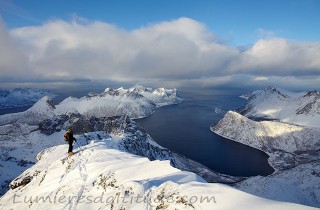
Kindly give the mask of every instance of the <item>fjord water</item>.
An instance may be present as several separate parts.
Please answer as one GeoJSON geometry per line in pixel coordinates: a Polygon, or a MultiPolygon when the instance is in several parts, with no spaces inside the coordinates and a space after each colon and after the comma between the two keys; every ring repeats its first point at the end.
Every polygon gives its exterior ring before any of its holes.
{"type": "Polygon", "coordinates": [[[226,111],[237,109],[246,102],[238,96],[240,95],[234,90],[201,90],[197,91],[191,90],[181,90],[180,94],[184,101],[177,105],[167,106],[156,109],[154,114],[146,118],[136,120],[151,136],[157,143],[171,150],[179,153],[204,165],[217,172],[237,176],[269,175],[275,170],[267,163],[268,155],[261,151],[242,144],[223,138],[210,131],[210,126],[220,120],[226,111]]]}

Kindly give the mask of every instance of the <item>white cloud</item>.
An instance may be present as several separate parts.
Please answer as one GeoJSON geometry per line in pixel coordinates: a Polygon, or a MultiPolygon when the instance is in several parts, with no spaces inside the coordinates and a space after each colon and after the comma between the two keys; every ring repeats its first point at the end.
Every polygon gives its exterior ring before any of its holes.
{"type": "Polygon", "coordinates": [[[253,80],[256,81],[267,81],[270,79],[267,77],[261,77],[257,76],[259,77],[254,77],[253,80]]]}
{"type": "Polygon", "coordinates": [[[161,80],[180,81],[181,83],[201,81],[205,84],[216,84],[229,83],[233,80],[240,82],[241,78],[256,78],[249,81],[264,81],[271,76],[276,76],[280,77],[313,75],[318,78],[320,74],[320,42],[295,42],[280,38],[260,39],[249,48],[243,51],[219,42],[211,32],[207,29],[205,25],[189,18],[182,18],[175,20],[151,25],[131,31],[127,31],[107,23],[96,21],[85,21],[75,18],[70,22],[59,20],[52,20],[40,26],[31,26],[19,28],[10,31],[11,38],[1,23],[0,42],[6,46],[7,58],[0,60],[0,70],[13,78],[20,79],[21,70],[28,66],[28,74],[40,80],[59,80],[79,78],[98,79],[107,79],[119,81],[138,80],[161,80]],[[10,66],[10,72],[3,66],[10,66]],[[234,75],[249,75],[246,77],[234,75]],[[12,44],[12,38],[16,40],[12,44]]]}
{"type": "Polygon", "coordinates": [[[258,40],[252,47],[241,54],[238,60],[235,60],[232,67],[234,72],[248,73],[260,75],[279,75],[283,76],[296,75],[319,75],[320,71],[320,42],[294,42],[279,38],[275,38],[267,40],[258,40]]]}

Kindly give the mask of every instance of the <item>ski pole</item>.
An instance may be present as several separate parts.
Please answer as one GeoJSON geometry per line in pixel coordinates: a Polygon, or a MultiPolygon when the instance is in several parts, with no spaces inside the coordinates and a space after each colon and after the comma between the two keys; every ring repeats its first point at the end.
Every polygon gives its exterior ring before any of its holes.
{"type": "Polygon", "coordinates": [[[82,148],[78,142],[76,141],[75,141],[79,147],[80,151],[84,152],[83,151],[82,148]]]}

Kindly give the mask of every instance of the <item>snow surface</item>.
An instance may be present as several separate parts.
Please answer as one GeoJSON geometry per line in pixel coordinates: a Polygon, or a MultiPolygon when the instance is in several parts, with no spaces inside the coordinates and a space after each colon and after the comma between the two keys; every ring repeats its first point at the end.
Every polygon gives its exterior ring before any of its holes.
{"type": "Polygon", "coordinates": [[[298,203],[305,205],[312,206],[320,208],[320,162],[316,161],[297,166],[297,167],[276,173],[266,177],[259,176],[250,178],[236,184],[236,188],[249,193],[262,197],[274,200],[284,201],[298,203]]]}
{"type": "Polygon", "coordinates": [[[314,127],[320,127],[320,93],[317,91],[312,91],[296,93],[288,92],[290,91],[280,90],[271,86],[270,86],[262,90],[254,91],[253,93],[240,96],[243,98],[248,100],[246,105],[240,108],[238,112],[252,118],[266,118],[279,120],[283,122],[305,126],[314,127]]]}
{"type": "Polygon", "coordinates": [[[61,145],[49,148],[39,154],[37,163],[18,177],[11,183],[13,188],[0,198],[0,210],[15,209],[87,209],[104,209],[141,210],[145,209],[154,210],[167,209],[171,210],[180,209],[204,209],[208,210],[215,209],[242,209],[249,210],[264,209],[268,210],[279,209],[315,209],[310,207],[289,203],[269,200],[257,197],[235,189],[227,185],[206,183],[203,179],[193,173],[181,171],[170,166],[169,161],[154,161],[114,149],[109,144],[111,138],[120,138],[112,135],[109,139],[96,140],[87,145],[77,149],[75,155],[67,158],[65,154],[66,145],[61,145]]]}
{"type": "Polygon", "coordinates": [[[48,91],[35,89],[27,88],[15,88],[17,89],[9,90],[0,90],[0,109],[8,108],[21,107],[32,105],[36,102],[41,98],[45,96],[50,96],[48,97],[53,98],[57,96],[48,91]]]}

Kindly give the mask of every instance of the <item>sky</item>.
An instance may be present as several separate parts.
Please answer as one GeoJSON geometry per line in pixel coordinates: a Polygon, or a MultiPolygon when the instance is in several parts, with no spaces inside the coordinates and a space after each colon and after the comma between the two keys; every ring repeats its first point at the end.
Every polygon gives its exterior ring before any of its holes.
{"type": "Polygon", "coordinates": [[[84,0],[0,0],[0,87],[56,83],[56,84],[94,82],[140,83],[174,87],[185,86],[213,87],[221,85],[238,86],[262,86],[271,84],[291,89],[317,89],[320,81],[320,0],[244,0],[240,1],[222,0],[100,0],[93,1],[84,0]]]}

